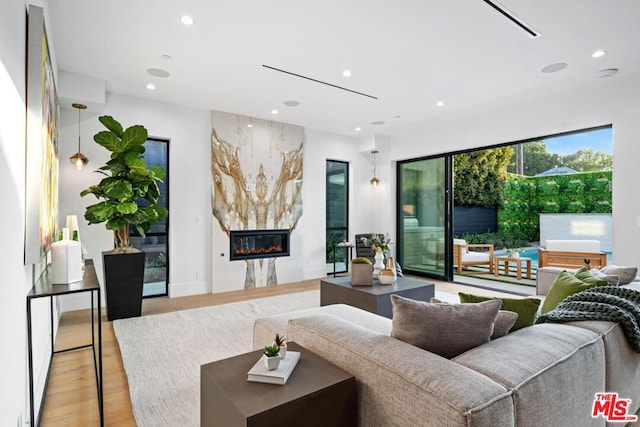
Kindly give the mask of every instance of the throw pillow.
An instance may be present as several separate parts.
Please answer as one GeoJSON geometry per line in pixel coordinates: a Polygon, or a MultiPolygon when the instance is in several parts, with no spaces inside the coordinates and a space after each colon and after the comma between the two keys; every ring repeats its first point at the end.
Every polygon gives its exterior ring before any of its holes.
{"type": "Polygon", "coordinates": [[[628,267],[613,265],[608,265],[600,269],[601,272],[607,275],[618,275],[620,280],[619,284],[624,285],[632,282],[636,277],[638,268],[634,267],[628,267]]]}
{"type": "MultiPolygon", "coordinates": [[[[515,323],[518,317],[518,313],[510,311],[504,310],[499,310],[496,320],[494,324],[494,330],[490,338],[492,340],[507,335],[509,331],[515,323]]],[[[434,297],[429,300],[433,304],[447,304],[454,305],[440,300],[434,297]]]]}
{"type": "Polygon", "coordinates": [[[501,337],[507,335],[516,322],[519,316],[516,312],[504,310],[499,310],[494,326],[494,330],[490,339],[493,340],[501,337]]]}
{"type": "Polygon", "coordinates": [[[594,268],[590,270],[594,276],[601,280],[602,280],[606,281],[608,285],[615,286],[621,285],[620,284],[620,277],[617,275],[608,275],[604,273],[599,270],[594,268]]]}
{"type": "Polygon", "coordinates": [[[501,301],[490,301],[480,304],[462,304],[454,305],[445,303],[435,304],[414,300],[391,294],[393,316],[391,336],[398,339],[431,352],[450,359],[470,349],[489,341],[493,331],[496,318],[501,305],[501,301]]]}
{"type": "Polygon", "coordinates": [[[597,286],[606,285],[608,284],[608,282],[597,277],[589,269],[582,267],[573,275],[583,282],[586,283],[592,284],[597,286]]]}
{"type": "Polygon", "coordinates": [[[502,309],[505,310],[514,312],[518,314],[517,319],[509,331],[509,333],[524,327],[533,325],[541,300],[537,298],[501,298],[475,295],[463,293],[459,293],[460,301],[463,303],[477,303],[489,300],[493,300],[497,299],[502,301],[502,309]]]}
{"type": "Polygon", "coordinates": [[[566,271],[562,271],[553,283],[548,293],[542,306],[541,313],[543,314],[554,309],[559,303],[567,297],[581,291],[589,289],[597,285],[586,283],[566,271]]]}

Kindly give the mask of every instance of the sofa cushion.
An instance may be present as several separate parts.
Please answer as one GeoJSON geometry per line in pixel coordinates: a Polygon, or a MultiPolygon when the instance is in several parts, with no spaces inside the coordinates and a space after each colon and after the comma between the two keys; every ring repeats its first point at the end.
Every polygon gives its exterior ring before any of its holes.
{"type": "Polygon", "coordinates": [[[591,418],[591,409],[595,393],[605,390],[605,351],[601,336],[591,331],[562,324],[541,324],[519,330],[506,336],[470,350],[452,360],[485,375],[513,391],[516,421],[515,426],[522,427],[557,426],[604,426],[603,420],[591,418]]]}
{"type": "Polygon", "coordinates": [[[263,349],[265,345],[269,345],[272,343],[276,333],[282,335],[289,336],[288,331],[288,321],[291,319],[321,314],[333,316],[369,329],[383,335],[389,335],[391,331],[391,320],[385,317],[374,314],[356,307],[343,304],[333,304],[327,306],[315,307],[289,312],[277,314],[256,320],[254,324],[253,341],[253,350],[263,349]]]}
{"type": "Polygon", "coordinates": [[[548,293],[542,306],[541,313],[545,313],[552,310],[563,300],[567,297],[581,291],[589,289],[597,285],[586,283],[566,271],[562,271],[557,277],[548,293]]]}
{"type": "Polygon", "coordinates": [[[620,285],[624,285],[632,282],[636,277],[638,268],[634,267],[629,267],[613,265],[608,265],[600,269],[601,272],[607,275],[618,275],[620,280],[619,283],[620,285]]]}
{"type": "Polygon", "coordinates": [[[515,410],[513,406],[512,393],[499,383],[473,370],[434,354],[391,337],[378,334],[368,329],[332,316],[313,316],[293,319],[289,323],[289,339],[342,368],[356,377],[358,406],[359,426],[477,427],[486,426],[514,426],[515,410]]]}
{"type": "Polygon", "coordinates": [[[392,307],[393,311],[391,336],[395,338],[447,358],[452,358],[470,349],[489,341],[494,329],[494,324],[502,303],[498,300],[488,301],[478,304],[450,304],[446,303],[434,304],[410,299],[395,295],[391,295],[392,307]]]}
{"type": "Polygon", "coordinates": [[[479,303],[484,301],[495,300],[497,299],[502,301],[502,309],[514,312],[518,314],[517,319],[512,327],[511,326],[510,332],[520,329],[524,327],[533,325],[541,300],[537,298],[503,298],[483,296],[464,293],[458,293],[461,303],[479,303]]]}

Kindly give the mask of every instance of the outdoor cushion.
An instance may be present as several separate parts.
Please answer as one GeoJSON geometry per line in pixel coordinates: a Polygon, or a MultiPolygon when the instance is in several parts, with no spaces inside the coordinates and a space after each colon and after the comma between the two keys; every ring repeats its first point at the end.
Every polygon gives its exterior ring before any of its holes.
{"type": "Polygon", "coordinates": [[[453,244],[456,245],[462,246],[461,252],[462,254],[466,254],[468,251],[467,242],[463,239],[453,239],[453,244]]]}
{"type": "Polygon", "coordinates": [[[549,251],[574,252],[584,252],[595,253],[600,252],[600,242],[597,240],[547,240],[545,248],[549,251]]]}
{"type": "Polygon", "coordinates": [[[391,294],[391,298],[393,311],[391,336],[405,342],[449,359],[479,345],[489,342],[494,329],[494,324],[502,303],[496,300],[484,302],[479,304],[451,304],[447,303],[433,304],[427,302],[414,300],[391,294]]]}
{"type": "Polygon", "coordinates": [[[462,260],[464,262],[480,262],[489,261],[490,257],[489,253],[487,253],[470,251],[464,254],[463,253],[462,260]]]}

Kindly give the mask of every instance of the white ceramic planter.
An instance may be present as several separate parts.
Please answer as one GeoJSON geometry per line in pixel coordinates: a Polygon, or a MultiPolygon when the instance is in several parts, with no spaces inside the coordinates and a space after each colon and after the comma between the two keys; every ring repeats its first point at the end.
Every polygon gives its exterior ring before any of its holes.
{"type": "Polygon", "coordinates": [[[278,368],[280,361],[280,356],[268,357],[264,355],[265,364],[269,371],[270,370],[274,370],[278,368]]]}

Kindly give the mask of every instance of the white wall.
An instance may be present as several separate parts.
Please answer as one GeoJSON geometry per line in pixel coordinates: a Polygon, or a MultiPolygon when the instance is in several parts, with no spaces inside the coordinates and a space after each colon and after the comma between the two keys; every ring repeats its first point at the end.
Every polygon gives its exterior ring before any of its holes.
{"type": "Polygon", "coordinates": [[[440,120],[407,128],[393,135],[391,159],[397,160],[521,140],[608,124],[613,124],[613,263],[625,265],[640,265],[640,254],[636,248],[640,235],[638,220],[640,216],[640,203],[635,185],[638,172],[640,121],[640,102],[640,77],[621,74],[613,78],[596,80],[588,88],[575,88],[561,92],[540,92],[534,95],[523,94],[520,100],[512,100],[511,104],[486,105],[458,114],[445,115],[440,120]]]}
{"type": "MultiPolygon", "coordinates": [[[[101,180],[101,175],[93,172],[108,160],[109,152],[93,141],[93,134],[104,129],[97,119],[97,115],[111,115],[126,127],[136,124],[143,124],[147,129],[150,136],[169,139],[170,179],[169,208],[170,212],[169,246],[170,268],[170,296],[205,293],[210,291],[209,264],[211,257],[210,240],[211,226],[209,152],[210,112],[108,93],[104,112],[84,115],[81,125],[82,141],[82,151],[89,159],[89,165],[82,171],[76,171],[67,160],[77,149],[77,111],[68,108],[62,109],[63,125],[61,129],[60,164],[60,227],[69,213],[78,215],[81,240],[88,251],[88,256],[94,260],[101,284],[102,280],[102,267],[101,252],[113,247],[112,233],[107,231],[102,224],[88,226],[84,217],[85,208],[97,200],[92,196],[80,197],[80,191],[101,180]]],[[[88,308],[88,300],[79,298],[65,298],[62,302],[63,310],[88,308]]]]}

